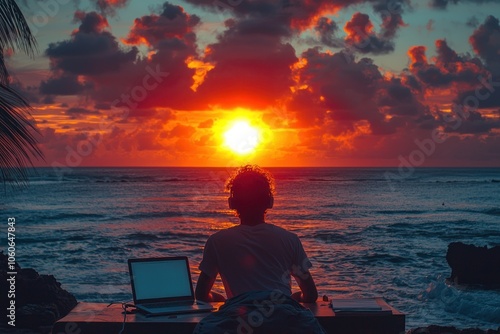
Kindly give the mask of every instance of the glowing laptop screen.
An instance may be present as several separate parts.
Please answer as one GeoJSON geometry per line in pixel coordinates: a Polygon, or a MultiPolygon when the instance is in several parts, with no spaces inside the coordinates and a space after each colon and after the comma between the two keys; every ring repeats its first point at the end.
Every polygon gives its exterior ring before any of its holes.
{"type": "Polygon", "coordinates": [[[131,262],[131,270],[132,274],[136,300],[169,298],[184,297],[192,297],[191,285],[188,265],[186,259],[174,259],[170,260],[135,262],[131,262]]]}

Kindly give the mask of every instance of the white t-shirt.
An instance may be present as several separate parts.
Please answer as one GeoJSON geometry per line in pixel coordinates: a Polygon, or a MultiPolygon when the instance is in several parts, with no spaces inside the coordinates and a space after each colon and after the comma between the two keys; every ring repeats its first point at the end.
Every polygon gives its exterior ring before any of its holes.
{"type": "Polygon", "coordinates": [[[271,290],[278,289],[287,295],[291,295],[290,273],[299,274],[307,270],[312,266],[297,235],[277,226],[265,222],[254,226],[240,225],[217,232],[209,237],[204,248],[203,260],[200,264],[199,269],[212,278],[220,274],[228,298],[253,290],[271,290]]]}

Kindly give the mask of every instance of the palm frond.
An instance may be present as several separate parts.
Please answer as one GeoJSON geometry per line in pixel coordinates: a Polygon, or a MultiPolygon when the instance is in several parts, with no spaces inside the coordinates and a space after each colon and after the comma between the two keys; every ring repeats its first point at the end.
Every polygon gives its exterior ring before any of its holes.
{"type": "Polygon", "coordinates": [[[37,46],[36,40],[32,34],[28,24],[27,23],[22,12],[14,0],[0,0],[0,46],[4,49],[7,47],[20,50],[24,52],[30,56],[34,56],[37,46]]]}
{"type": "Polygon", "coordinates": [[[7,69],[5,65],[5,62],[3,53],[0,49],[0,83],[4,84],[8,84],[9,78],[9,74],[7,69]]]}
{"type": "Polygon", "coordinates": [[[25,184],[28,178],[28,170],[24,167],[33,166],[32,157],[42,157],[43,155],[37,145],[37,141],[35,135],[39,133],[34,124],[29,121],[31,108],[25,99],[14,90],[6,85],[0,84],[0,176],[3,181],[11,181],[18,185],[25,184]]]}
{"type": "MultiPolygon", "coordinates": [[[[20,50],[32,57],[33,57],[37,48],[36,40],[32,34],[22,12],[14,0],[0,0],[0,50],[3,54],[3,51],[9,48],[13,50],[20,50]]],[[[2,59],[0,59],[0,83],[8,84],[8,73],[5,67],[5,63],[2,54],[2,59]]]]}
{"type": "Polygon", "coordinates": [[[37,49],[36,41],[20,9],[14,0],[0,0],[0,178],[5,186],[6,181],[11,181],[16,185],[25,185],[28,181],[28,171],[25,167],[33,166],[32,157],[44,157],[38,146],[35,135],[39,133],[31,119],[30,111],[32,110],[27,101],[13,89],[9,87],[9,75],[5,64],[3,52],[7,49],[20,50],[32,57],[37,49]]]}

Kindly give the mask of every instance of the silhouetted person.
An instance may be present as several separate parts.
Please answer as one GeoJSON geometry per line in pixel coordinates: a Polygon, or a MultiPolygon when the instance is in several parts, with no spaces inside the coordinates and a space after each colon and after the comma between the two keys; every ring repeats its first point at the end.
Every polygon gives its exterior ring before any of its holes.
{"type": "Polygon", "coordinates": [[[230,194],[228,199],[229,207],[235,210],[241,220],[239,225],[219,231],[209,237],[204,248],[203,259],[199,267],[201,273],[196,286],[196,298],[203,301],[225,301],[223,296],[211,291],[216,277],[220,273],[227,297],[231,298],[252,291],[273,291],[301,302],[315,302],[318,296],[316,287],[309,270],[311,264],[297,235],[273,224],[266,223],[265,218],[266,211],[273,207],[274,180],[269,173],[256,166],[247,165],[239,169],[235,175],[229,179],[226,187],[230,194]],[[292,294],[291,289],[291,275],[296,279],[301,291],[292,294]]]}

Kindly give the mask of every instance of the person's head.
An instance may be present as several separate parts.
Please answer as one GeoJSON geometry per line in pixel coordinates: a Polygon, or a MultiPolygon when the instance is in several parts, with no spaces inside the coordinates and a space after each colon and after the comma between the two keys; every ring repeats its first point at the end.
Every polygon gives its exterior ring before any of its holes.
{"type": "Polygon", "coordinates": [[[272,208],[274,201],[274,180],[270,173],[255,165],[247,165],[238,169],[234,175],[227,180],[226,188],[230,194],[228,199],[229,207],[235,210],[241,218],[258,218],[263,216],[268,208],[272,208]]]}

